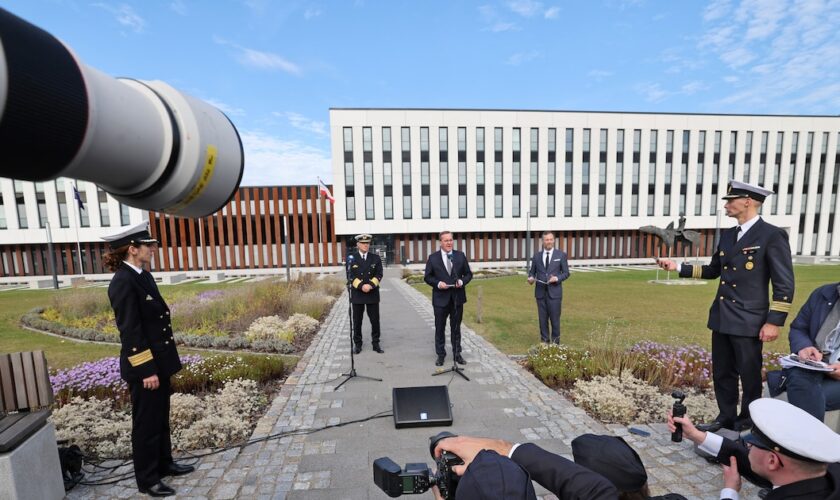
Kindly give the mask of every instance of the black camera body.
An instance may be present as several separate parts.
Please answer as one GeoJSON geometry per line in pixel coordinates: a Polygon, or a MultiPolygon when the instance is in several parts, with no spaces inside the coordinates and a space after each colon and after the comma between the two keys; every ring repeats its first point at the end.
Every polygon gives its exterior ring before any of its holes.
{"type": "MultiPolygon", "coordinates": [[[[375,460],[373,464],[374,483],[390,497],[395,498],[405,494],[420,494],[426,492],[433,486],[437,485],[441,495],[446,500],[454,499],[459,479],[452,469],[453,465],[463,465],[463,460],[453,453],[445,451],[436,460],[436,472],[432,471],[426,463],[408,463],[402,469],[388,457],[382,457],[375,460]]],[[[447,437],[456,437],[448,432],[442,432],[430,438],[430,453],[434,459],[434,450],[440,440],[447,437]]]]}
{"type": "MultiPolygon", "coordinates": [[[[672,417],[684,417],[687,411],[687,407],[683,404],[682,404],[686,396],[681,390],[674,390],[671,395],[675,400],[672,409],[672,417]]],[[[672,434],[671,438],[672,442],[681,442],[683,438],[683,433],[682,424],[675,423],[676,430],[672,434]]]]}

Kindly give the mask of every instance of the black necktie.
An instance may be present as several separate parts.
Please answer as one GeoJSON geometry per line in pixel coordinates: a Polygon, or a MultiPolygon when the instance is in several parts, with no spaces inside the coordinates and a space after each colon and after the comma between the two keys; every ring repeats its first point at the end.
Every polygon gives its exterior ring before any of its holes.
{"type": "Polygon", "coordinates": [[[736,237],[736,241],[738,241],[742,235],[742,228],[741,226],[737,226],[736,237]]]}
{"type": "Polygon", "coordinates": [[[549,255],[551,255],[547,252],[545,252],[545,264],[546,272],[549,266],[549,255]]]}

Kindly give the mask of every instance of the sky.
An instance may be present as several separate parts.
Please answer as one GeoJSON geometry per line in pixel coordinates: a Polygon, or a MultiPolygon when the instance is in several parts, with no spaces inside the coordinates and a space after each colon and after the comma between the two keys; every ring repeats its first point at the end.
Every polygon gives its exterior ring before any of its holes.
{"type": "Polygon", "coordinates": [[[469,108],[772,114],[840,115],[840,0],[595,0],[574,2],[521,0],[479,1],[334,0],[330,1],[210,0],[4,0],[2,7],[44,29],[68,44],[84,63],[110,75],[161,81],[221,108],[235,124],[243,140],[246,157],[243,185],[314,184],[318,175],[330,184],[329,108],[333,107],[469,108]]]}

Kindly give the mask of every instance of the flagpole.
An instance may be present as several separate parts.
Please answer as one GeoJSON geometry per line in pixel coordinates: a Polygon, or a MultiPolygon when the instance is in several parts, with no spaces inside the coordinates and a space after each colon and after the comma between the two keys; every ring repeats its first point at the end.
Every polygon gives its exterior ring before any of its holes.
{"type": "Polygon", "coordinates": [[[318,192],[317,213],[318,235],[319,242],[318,243],[318,247],[319,267],[323,268],[323,264],[322,243],[323,239],[321,223],[321,180],[319,176],[317,176],[318,182],[318,192]]]}
{"type": "Polygon", "coordinates": [[[75,204],[76,206],[77,217],[76,220],[75,231],[77,242],[77,254],[80,274],[84,276],[79,233],[79,229],[81,222],[81,199],[80,194],[78,191],[77,185],[73,182],[75,204]]]}

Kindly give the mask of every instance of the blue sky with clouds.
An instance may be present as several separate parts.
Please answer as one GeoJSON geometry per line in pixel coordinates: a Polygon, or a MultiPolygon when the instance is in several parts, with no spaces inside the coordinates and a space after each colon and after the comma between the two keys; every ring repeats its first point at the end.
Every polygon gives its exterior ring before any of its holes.
{"type": "Polygon", "coordinates": [[[328,108],[332,107],[434,107],[840,115],[840,0],[717,0],[707,1],[597,0],[578,2],[520,0],[472,2],[463,1],[125,0],[5,0],[2,6],[67,42],[85,63],[112,75],[164,81],[185,92],[215,104],[229,115],[242,135],[246,151],[245,185],[312,184],[318,174],[330,182],[328,108]]]}

